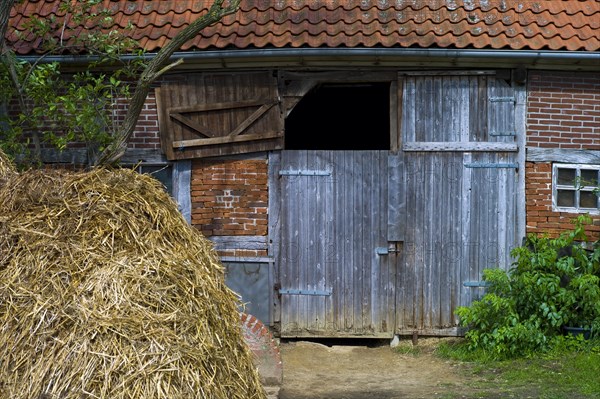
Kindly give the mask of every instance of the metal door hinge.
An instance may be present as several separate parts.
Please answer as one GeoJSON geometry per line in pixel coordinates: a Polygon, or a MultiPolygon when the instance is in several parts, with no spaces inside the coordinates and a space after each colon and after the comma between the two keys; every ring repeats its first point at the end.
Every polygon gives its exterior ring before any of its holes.
{"type": "Polygon", "coordinates": [[[279,175],[282,176],[329,176],[331,175],[331,171],[323,170],[311,170],[305,169],[307,170],[283,170],[279,171],[279,175]]]}
{"type": "Polygon", "coordinates": [[[298,289],[281,289],[280,288],[279,293],[283,295],[300,295],[323,296],[329,296],[333,293],[332,292],[331,290],[326,291],[322,290],[318,290],[298,289]]]}
{"type": "Polygon", "coordinates": [[[492,102],[511,102],[515,103],[516,102],[516,98],[514,97],[489,97],[489,101],[492,102]]]}

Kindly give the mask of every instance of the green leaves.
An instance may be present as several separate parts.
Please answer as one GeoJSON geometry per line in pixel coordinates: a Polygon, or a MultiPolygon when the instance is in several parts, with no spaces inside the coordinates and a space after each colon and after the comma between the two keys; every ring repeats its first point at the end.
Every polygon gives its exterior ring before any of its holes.
{"type": "MultiPolygon", "coordinates": [[[[521,247],[515,248],[511,253],[516,258],[512,268],[508,271],[497,269],[485,269],[482,278],[489,283],[488,291],[481,300],[475,301],[468,307],[462,307],[456,310],[462,325],[468,327],[466,337],[472,349],[483,349],[497,358],[526,356],[550,350],[552,346],[565,341],[554,339],[562,336],[562,327],[566,325],[598,329],[600,325],[600,247],[594,243],[594,249],[589,251],[584,224],[592,222],[588,216],[581,216],[574,221],[574,229],[563,233],[557,238],[529,235],[521,247]]],[[[570,346],[575,341],[569,341],[570,346]]]]}
{"type": "MultiPolygon", "coordinates": [[[[83,0],[79,1],[59,0],[59,15],[64,14],[66,18],[32,18],[26,30],[21,33],[29,39],[37,37],[46,53],[33,62],[18,61],[13,53],[7,52],[0,58],[0,104],[12,104],[11,113],[2,120],[0,126],[0,145],[10,157],[24,162],[24,156],[31,140],[48,144],[61,150],[71,145],[84,146],[90,150],[101,150],[114,140],[125,111],[124,107],[130,96],[130,78],[137,76],[144,67],[143,51],[135,51],[134,61],[126,63],[121,61],[121,55],[138,47],[134,41],[125,37],[121,31],[101,29],[113,23],[109,10],[103,8],[101,0],[83,0]],[[95,56],[94,61],[81,67],[77,72],[65,73],[58,62],[46,62],[45,54],[61,54],[65,52],[76,53],[80,52],[95,56]],[[72,37],[68,43],[63,42],[63,37],[72,37]]],[[[36,149],[39,159],[40,143],[36,149]]]]}

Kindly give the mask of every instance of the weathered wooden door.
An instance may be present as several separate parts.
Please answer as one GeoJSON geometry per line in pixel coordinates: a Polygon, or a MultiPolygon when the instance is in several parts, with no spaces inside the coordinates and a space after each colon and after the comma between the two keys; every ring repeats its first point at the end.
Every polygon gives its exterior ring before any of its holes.
{"type": "Polygon", "coordinates": [[[391,337],[394,332],[396,260],[395,246],[390,250],[387,236],[388,206],[388,151],[298,151],[282,151],[271,161],[278,164],[274,169],[279,186],[280,207],[275,217],[279,240],[276,263],[277,263],[282,337],[318,336],[335,337],[367,336],[372,337],[391,337]]]}
{"type": "Polygon", "coordinates": [[[398,270],[397,333],[416,331],[425,334],[459,334],[458,321],[455,311],[458,306],[467,305],[482,295],[482,271],[486,268],[508,268],[511,263],[510,250],[520,242],[517,211],[519,202],[518,177],[519,163],[515,107],[516,101],[514,89],[511,84],[491,73],[477,73],[449,76],[422,73],[401,75],[399,79],[403,104],[401,118],[402,152],[405,168],[404,176],[406,208],[405,231],[402,260],[398,270]]]}
{"type": "Polygon", "coordinates": [[[155,90],[161,134],[161,146],[168,160],[190,159],[256,152],[283,148],[283,116],[281,111],[276,79],[268,72],[247,72],[234,74],[229,73],[213,74],[191,74],[182,79],[168,81],[155,90]]]}

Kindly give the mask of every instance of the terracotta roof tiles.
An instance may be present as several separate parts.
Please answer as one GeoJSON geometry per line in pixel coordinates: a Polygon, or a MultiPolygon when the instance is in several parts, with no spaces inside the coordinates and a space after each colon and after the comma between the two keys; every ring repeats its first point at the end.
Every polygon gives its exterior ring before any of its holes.
{"type": "MultiPolygon", "coordinates": [[[[239,11],[202,31],[200,35],[183,46],[181,50],[281,47],[418,47],[557,50],[600,51],[600,0],[323,0],[242,0],[239,11]]],[[[204,0],[104,0],[102,6],[110,10],[114,18],[114,29],[123,29],[130,23],[134,28],[131,34],[147,51],[156,51],[188,24],[206,12],[212,2],[204,0]]],[[[25,22],[32,17],[47,18],[54,15],[60,20],[65,17],[58,10],[59,0],[29,0],[15,7],[11,15],[12,30],[6,33],[9,41],[20,54],[32,53],[38,44],[19,39],[15,32],[24,30],[25,22]]]]}

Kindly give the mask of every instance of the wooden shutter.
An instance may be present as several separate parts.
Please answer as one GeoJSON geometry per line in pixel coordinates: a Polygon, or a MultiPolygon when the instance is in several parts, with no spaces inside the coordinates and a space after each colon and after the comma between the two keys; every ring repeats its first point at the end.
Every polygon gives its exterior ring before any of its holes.
{"type": "Polygon", "coordinates": [[[196,158],[264,151],[283,148],[283,117],[278,99],[277,84],[276,79],[267,72],[255,73],[225,74],[198,74],[181,76],[181,80],[166,83],[156,91],[162,148],[167,158],[172,160],[196,158]]]}

